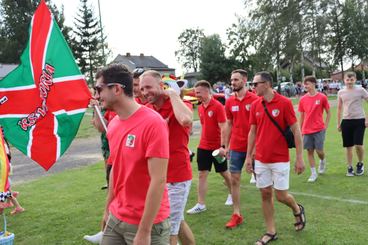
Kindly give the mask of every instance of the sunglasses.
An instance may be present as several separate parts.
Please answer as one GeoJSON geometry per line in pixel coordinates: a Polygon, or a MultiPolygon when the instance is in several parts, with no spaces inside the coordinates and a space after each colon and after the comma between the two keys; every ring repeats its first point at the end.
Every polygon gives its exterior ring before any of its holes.
{"type": "Polygon", "coordinates": [[[111,87],[117,85],[121,87],[122,88],[126,88],[126,86],[122,84],[118,83],[107,83],[109,84],[105,84],[94,86],[94,88],[93,88],[97,94],[100,94],[102,92],[103,88],[107,87],[111,87]]]}
{"type": "Polygon", "coordinates": [[[253,83],[251,84],[255,87],[257,87],[258,84],[265,83],[265,81],[263,81],[261,82],[253,83]]]}
{"type": "Polygon", "coordinates": [[[137,68],[133,70],[133,74],[134,76],[138,76],[142,75],[145,71],[145,69],[141,68],[137,68]]]}

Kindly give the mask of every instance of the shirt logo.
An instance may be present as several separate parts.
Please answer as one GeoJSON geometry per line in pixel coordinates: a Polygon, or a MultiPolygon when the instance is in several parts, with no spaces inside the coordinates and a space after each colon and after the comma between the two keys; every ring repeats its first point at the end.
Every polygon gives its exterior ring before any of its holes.
{"type": "Polygon", "coordinates": [[[246,110],[249,111],[250,111],[251,105],[252,104],[248,104],[246,105],[245,106],[246,110]]]}
{"type": "Polygon", "coordinates": [[[277,117],[279,115],[280,111],[278,109],[274,109],[273,111],[272,109],[272,113],[273,117],[277,117]]]}
{"type": "Polygon", "coordinates": [[[232,106],[231,111],[235,112],[238,111],[239,111],[239,106],[232,106]]]}
{"type": "Polygon", "coordinates": [[[208,114],[209,117],[212,117],[213,115],[213,111],[209,111],[208,114]]]}
{"type": "Polygon", "coordinates": [[[320,104],[320,100],[316,100],[315,104],[318,105],[320,104]]]}
{"type": "Polygon", "coordinates": [[[135,143],[135,139],[137,137],[134,135],[129,134],[127,137],[126,144],[127,147],[129,147],[133,148],[135,143]]]}

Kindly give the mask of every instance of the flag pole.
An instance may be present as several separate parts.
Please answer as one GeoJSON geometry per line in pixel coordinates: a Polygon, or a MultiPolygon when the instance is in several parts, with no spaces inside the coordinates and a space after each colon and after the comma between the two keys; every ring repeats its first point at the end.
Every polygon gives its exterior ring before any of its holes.
{"type": "Polygon", "coordinates": [[[102,50],[103,60],[103,64],[106,65],[106,62],[104,48],[104,38],[103,33],[102,22],[101,11],[100,4],[100,0],[98,0],[98,4],[99,16],[99,23],[101,31],[101,38],[102,50]]]}
{"type": "Polygon", "coordinates": [[[107,127],[105,122],[102,116],[102,114],[98,106],[99,105],[94,104],[96,105],[93,105],[96,112],[106,133],[107,133],[107,127]]]}

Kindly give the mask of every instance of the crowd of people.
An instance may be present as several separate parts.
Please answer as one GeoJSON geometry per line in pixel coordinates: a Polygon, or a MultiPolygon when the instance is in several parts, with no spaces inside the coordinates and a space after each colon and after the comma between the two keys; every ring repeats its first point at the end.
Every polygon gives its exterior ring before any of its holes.
{"type": "MultiPolygon", "coordinates": [[[[164,86],[161,74],[153,70],[136,69],[132,74],[124,65],[112,64],[100,70],[96,75],[95,92],[92,104],[101,106],[105,113],[102,121],[96,115],[92,122],[98,130],[106,134],[109,150],[105,157],[108,192],[102,222],[101,231],[95,235],[84,237],[90,241],[103,244],[179,244],[195,244],[195,237],[184,217],[185,209],[193,177],[188,146],[193,116],[192,104],[182,99],[179,92],[164,86]],[[103,123],[107,124],[107,133],[103,127],[103,123]]],[[[290,168],[289,145],[285,135],[287,130],[292,132],[292,139],[295,143],[296,159],[294,170],[298,175],[304,172],[303,148],[307,151],[308,161],[312,172],[307,182],[315,182],[320,174],[325,173],[327,164],[324,148],[325,135],[331,117],[330,108],[327,97],[316,89],[317,80],[312,76],[306,76],[303,82],[306,93],[301,99],[297,109],[300,114],[299,123],[291,101],[274,90],[272,75],[265,71],[256,73],[252,83],[254,90],[250,90],[246,87],[248,75],[245,70],[236,69],[230,75],[232,93],[228,97],[224,106],[211,95],[212,85],[203,79],[194,85],[195,94],[199,101],[198,112],[202,129],[196,156],[198,173],[197,204],[185,212],[191,216],[206,211],[206,195],[209,187],[207,179],[213,165],[215,171],[221,175],[228,192],[224,197],[225,205],[232,205],[233,213],[224,226],[230,230],[244,223],[240,202],[240,186],[242,170],[253,175],[255,184],[260,190],[266,231],[254,244],[266,244],[278,239],[274,215],[274,204],[273,197],[290,208],[295,219],[294,228],[298,233],[305,228],[307,220],[305,207],[288,192],[290,168]],[[317,172],[314,151],[320,160],[317,172]]],[[[345,77],[346,88],[340,90],[338,94],[338,130],[342,131],[343,145],[346,149],[347,167],[347,176],[363,175],[364,171],[363,160],[364,156],[363,143],[364,131],[368,121],[365,117],[362,101],[368,99],[368,94],[364,89],[355,87],[356,73],[348,72],[345,77]],[[359,160],[354,173],[352,157],[354,146],[359,160]]]]}

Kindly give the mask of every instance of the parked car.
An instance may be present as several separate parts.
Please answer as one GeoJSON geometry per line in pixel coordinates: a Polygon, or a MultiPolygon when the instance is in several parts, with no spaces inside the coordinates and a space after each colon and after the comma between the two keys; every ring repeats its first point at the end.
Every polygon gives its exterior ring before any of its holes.
{"type": "MultiPolygon", "coordinates": [[[[191,101],[192,104],[198,104],[198,101],[196,97],[195,96],[194,88],[188,88],[184,89],[184,99],[191,101]],[[191,99],[188,99],[189,98],[191,99]]],[[[224,105],[225,105],[225,97],[224,93],[218,93],[214,90],[212,90],[212,94],[214,98],[218,100],[218,101],[224,105]]]]}
{"type": "Polygon", "coordinates": [[[280,93],[285,96],[290,97],[295,96],[296,94],[296,90],[295,85],[291,82],[281,82],[279,85],[274,87],[274,90],[278,91],[280,84],[280,93]]]}

